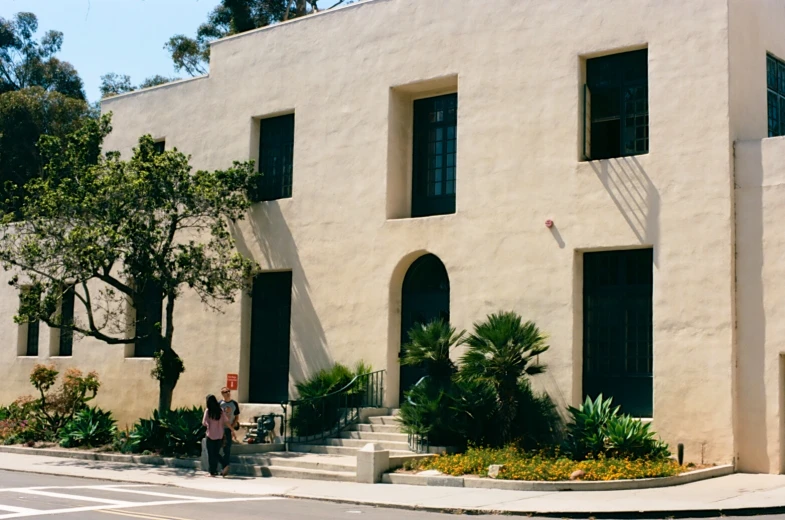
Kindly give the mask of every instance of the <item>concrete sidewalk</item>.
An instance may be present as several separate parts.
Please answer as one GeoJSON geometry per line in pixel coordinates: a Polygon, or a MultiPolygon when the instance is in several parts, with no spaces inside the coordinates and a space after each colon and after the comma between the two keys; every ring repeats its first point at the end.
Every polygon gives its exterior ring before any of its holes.
{"type": "Polygon", "coordinates": [[[192,489],[259,495],[273,495],[293,498],[325,500],[376,506],[448,512],[494,513],[581,517],[590,516],[644,516],[657,518],[777,513],[785,512],[785,476],[737,474],[674,487],[625,491],[605,491],[531,492],[380,484],[376,485],[273,478],[212,478],[193,470],[120,463],[88,461],[41,456],[0,453],[0,470],[18,471],[117,481],[169,485],[192,489]]]}

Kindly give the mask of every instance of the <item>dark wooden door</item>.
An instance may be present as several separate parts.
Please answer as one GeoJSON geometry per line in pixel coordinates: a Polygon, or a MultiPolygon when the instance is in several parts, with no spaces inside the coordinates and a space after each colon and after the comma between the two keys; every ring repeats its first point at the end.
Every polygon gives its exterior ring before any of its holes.
{"type": "MultiPolygon", "coordinates": [[[[402,291],[401,345],[405,345],[409,340],[408,334],[412,327],[418,324],[424,324],[439,318],[449,321],[450,287],[447,272],[442,262],[435,255],[429,254],[417,259],[410,267],[404,279],[402,291]]],[[[404,400],[404,394],[426,374],[422,366],[402,366],[400,368],[400,401],[404,400]]]]}
{"type": "Polygon", "coordinates": [[[292,276],[292,272],[261,273],[255,277],[253,282],[249,394],[249,401],[253,403],[280,403],[288,399],[292,276]]]}
{"type": "Polygon", "coordinates": [[[622,412],[638,417],[651,417],[653,409],[653,381],[652,374],[653,362],[652,339],[652,279],[653,269],[651,249],[587,253],[584,256],[584,305],[583,394],[594,398],[601,393],[606,397],[613,397],[613,403],[621,406],[622,412]]]}

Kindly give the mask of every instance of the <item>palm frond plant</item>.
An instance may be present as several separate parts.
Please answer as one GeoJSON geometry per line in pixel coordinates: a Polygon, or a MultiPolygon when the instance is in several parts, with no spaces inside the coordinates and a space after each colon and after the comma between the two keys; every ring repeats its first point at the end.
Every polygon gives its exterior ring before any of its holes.
{"type": "Polygon", "coordinates": [[[514,437],[513,427],[518,410],[519,384],[526,376],[539,374],[545,371],[545,365],[538,363],[537,356],[547,351],[546,337],[533,322],[528,321],[524,323],[519,315],[513,312],[499,312],[488,316],[486,320],[474,325],[474,331],[463,342],[468,348],[461,360],[460,378],[486,382],[494,388],[498,405],[500,438],[503,443],[509,443],[514,437]]]}
{"type": "Polygon", "coordinates": [[[443,386],[449,383],[457,368],[450,356],[451,350],[464,338],[465,330],[457,333],[455,328],[443,319],[436,319],[426,324],[417,324],[408,332],[409,342],[402,346],[403,353],[401,360],[401,365],[423,366],[427,375],[433,382],[443,386]]]}

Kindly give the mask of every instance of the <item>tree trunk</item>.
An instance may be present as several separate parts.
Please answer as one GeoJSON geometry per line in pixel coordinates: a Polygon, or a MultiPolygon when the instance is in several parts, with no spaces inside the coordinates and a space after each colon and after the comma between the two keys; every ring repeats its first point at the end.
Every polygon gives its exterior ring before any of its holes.
{"type": "Polygon", "coordinates": [[[162,379],[159,383],[159,400],[158,409],[159,413],[163,413],[170,410],[172,401],[173,393],[175,386],[176,385],[162,379]]]}

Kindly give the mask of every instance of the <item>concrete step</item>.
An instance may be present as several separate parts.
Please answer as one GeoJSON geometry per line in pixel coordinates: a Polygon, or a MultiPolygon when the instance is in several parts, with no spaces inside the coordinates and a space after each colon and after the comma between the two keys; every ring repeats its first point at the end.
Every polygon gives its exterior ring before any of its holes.
{"type": "MultiPolygon", "coordinates": [[[[356,457],[357,452],[360,448],[354,447],[331,445],[303,444],[291,444],[289,448],[291,452],[318,454],[323,454],[340,455],[356,457]]],[[[413,455],[413,452],[409,451],[408,446],[404,449],[390,450],[390,456],[408,456],[413,455]]]]}
{"type": "Polygon", "coordinates": [[[281,452],[283,453],[272,453],[268,455],[260,455],[233,457],[233,463],[237,462],[238,464],[268,467],[284,467],[343,472],[354,472],[356,469],[356,457],[324,454],[281,452]]]}
{"type": "Polygon", "coordinates": [[[356,482],[356,472],[352,471],[338,471],[318,470],[302,468],[278,466],[259,466],[258,468],[262,477],[273,477],[303,479],[348,482],[356,482]]]}
{"type": "Polygon", "coordinates": [[[376,416],[368,418],[370,424],[377,425],[388,425],[401,426],[401,424],[397,417],[398,416],[376,416]]]}
{"type": "Polygon", "coordinates": [[[340,438],[349,439],[357,439],[370,441],[387,441],[408,442],[408,435],[401,433],[385,433],[375,432],[353,431],[345,431],[340,433],[340,438]]]}
{"type": "Polygon", "coordinates": [[[406,440],[402,441],[372,441],[360,439],[334,438],[329,438],[322,441],[322,444],[330,446],[339,446],[361,448],[372,442],[377,445],[382,449],[389,450],[394,450],[405,451],[409,449],[408,443],[406,440]]]}
{"type": "Polygon", "coordinates": [[[401,427],[398,425],[367,424],[366,424],[354,424],[346,428],[345,431],[371,432],[382,433],[401,433],[401,427]]]}

